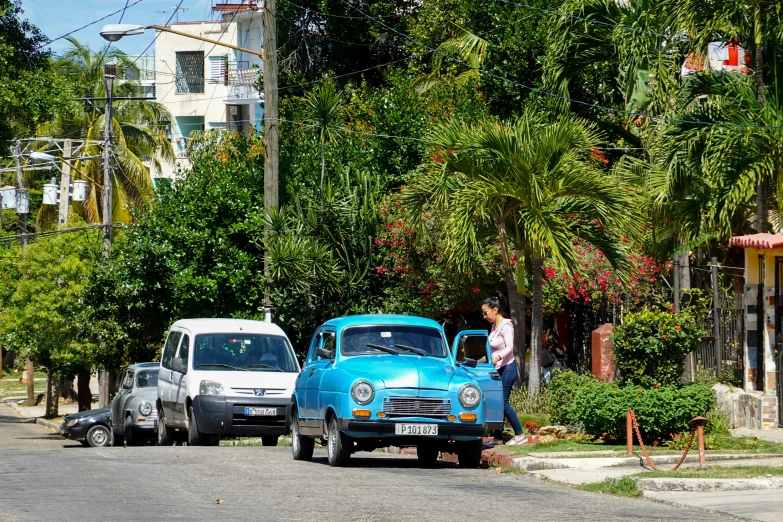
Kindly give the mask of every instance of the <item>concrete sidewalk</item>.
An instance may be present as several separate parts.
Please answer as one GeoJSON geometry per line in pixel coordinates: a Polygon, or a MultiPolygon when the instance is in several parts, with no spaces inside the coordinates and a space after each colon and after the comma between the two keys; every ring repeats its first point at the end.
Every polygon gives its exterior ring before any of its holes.
{"type": "Polygon", "coordinates": [[[783,429],[780,428],[776,429],[771,429],[757,430],[742,428],[730,430],[732,437],[755,437],[759,439],[774,442],[778,442],[783,443],[783,429]]]}
{"type": "Polygon", "coordinates": [[[778,522],[783,520],[783,492],[779,490],[757,490],[753,491],[722,491],[698,492],[645,491],[644,497],[679,506],[694,507],[731,515],[751,520],[766,522],[778,522]]]}
{"type": "MultiPolygon", "coordinates": [[[[28,419],[32,419],[45,417],[46,413],[45,406],[43,405],[28,407],[19,406],[17,402],[26,400],[26,398],[9,398],[3,399],[3,402],[13,410],[21,417],[28,419]]],[[[59,415],[62,416],[78,412],[78,404],[60,404],[58,408],[59,415]]],[[[91,409],[98,409],[98,402],[92,402],[91,409]]]]}

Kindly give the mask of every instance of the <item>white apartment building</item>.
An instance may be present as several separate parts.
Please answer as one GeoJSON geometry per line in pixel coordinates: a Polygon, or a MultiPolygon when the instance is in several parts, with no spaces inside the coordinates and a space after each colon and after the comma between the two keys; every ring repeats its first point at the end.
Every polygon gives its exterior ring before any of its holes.
{"type": "MultiPolygon", "coordinates": [[[[178,166],[189,168],[187,145],[190,134],[193,130],[230,129],[248,133],[261,119],[258,93],[253,84],[258,80],[258,70],[251,66],[246,56],[231,49],[185,36],[159,31],[155,43],[155,100],[167,108],[172,117],[170,125],[165,129],[173,144],[177,158],[175,164],[163,164],[162,178],[174,178],[178,166]]],[[[247,34],[244,40],[240,21],[229,22],[221,19],[212,21],[171,23],[170,28],[179,32],[210,39],[242,46],[256,45],[255,41],[251,42],[247,34]]]]}

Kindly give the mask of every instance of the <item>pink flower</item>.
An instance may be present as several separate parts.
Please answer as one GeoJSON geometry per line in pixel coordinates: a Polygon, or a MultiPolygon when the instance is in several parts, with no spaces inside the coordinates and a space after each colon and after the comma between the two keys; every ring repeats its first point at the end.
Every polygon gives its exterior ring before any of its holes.
{"type": "Polygon", "coordinates": [[[387,229],[391,229],[393,228],[393,224],[389,223],[388,225],[387,223],[387,229]]]}
{"type": "Polygon", "coordinates": [[[592,299],[588,296],[585,297],[585,302],[590,302],[591,300],[592,299]]]}
{"type": "Polygon", "coordinates": [[[382,274],[384,270],[383,269],[383,268],[379,266],[377,267],[376,268],[376,272],[380,274],[382,274]]]}
{"type": "Polygon", "coordinates": [[[382,240],[380,238],[376,238],[375,241],[375,245],[380,245],[382,244],[382,240]]]}
{"type": "Polygon", "coordinates": [[[547,278],[551,279],[555,277],[555,273],[552,267],[548,267],[545,271],[547,278]]]}

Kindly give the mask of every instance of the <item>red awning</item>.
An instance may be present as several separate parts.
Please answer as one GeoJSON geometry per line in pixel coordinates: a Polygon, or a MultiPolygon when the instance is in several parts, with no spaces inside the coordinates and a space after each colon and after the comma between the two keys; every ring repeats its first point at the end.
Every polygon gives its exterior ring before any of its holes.
{"type": "Polygon", "coordinates": [[[730,244],[733,246],[744,248],[753,248],[762,250],[766,249],[783,248],[783,235],[779,234],[762,233],[758,234],[731,237],[730,244]]]}

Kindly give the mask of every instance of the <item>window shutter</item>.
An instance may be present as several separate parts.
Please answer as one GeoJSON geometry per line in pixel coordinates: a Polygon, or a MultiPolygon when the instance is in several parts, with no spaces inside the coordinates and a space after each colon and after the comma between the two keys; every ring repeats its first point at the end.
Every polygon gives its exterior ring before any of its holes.
{"type": "Polygon", "coordinates": [[[218,57],[209,57],[210,65],[210,78],[209,83],[214,84],[220,83],[224,83],[225,79],[227,63],[227,57],[223,56],[218,57]]]}

